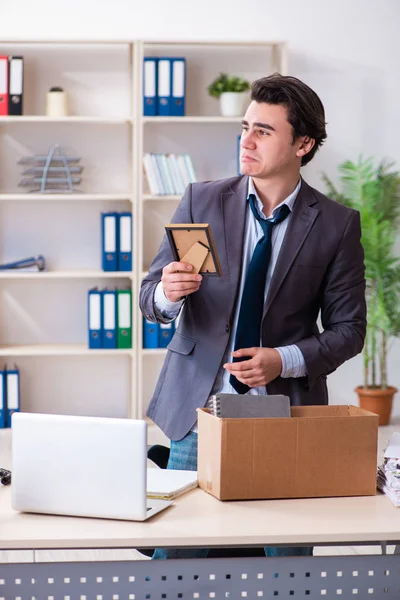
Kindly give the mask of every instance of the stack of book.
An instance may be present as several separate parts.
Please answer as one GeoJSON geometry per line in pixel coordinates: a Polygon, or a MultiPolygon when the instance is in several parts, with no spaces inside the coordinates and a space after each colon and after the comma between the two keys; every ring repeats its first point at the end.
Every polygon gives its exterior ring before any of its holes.
{"type": "Polygon", "coordinates": [[[385,493],[396,507],[400,505],[400,433],[396,432],[393,433],[385,452],[383,463],[378,467],[377,476],[377,485],[378,489],[385,493]]]}
{"type": "Polygon", "coordinates": [[[180,195],[184,193],[186,186],[190,183],[196,182],[196,177],[191,157],[186,154],[182,155],[168,154],[145,153],[143,157],[144,170],[146,187],[145,193],[150,193],[153,195],[180,195]]]}

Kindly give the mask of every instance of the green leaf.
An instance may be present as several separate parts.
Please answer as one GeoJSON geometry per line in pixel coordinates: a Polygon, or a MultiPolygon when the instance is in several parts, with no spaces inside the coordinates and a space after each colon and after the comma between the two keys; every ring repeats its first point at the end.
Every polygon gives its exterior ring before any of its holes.
{"type": "Polygon", "coordinates": [[[342,190],[337,189],[326,174],[322,176],[329,196],[334,200],[344,205],[359,210],[361,220],[365,267],[367,312],[367,334],[363,354],[363,359],[368,379],[371,383],[373,368],[379,385],[381,375],[376,368],[379,357],[383,356],[385,365],[389,346],[386,342],[386,338],[400,337],[400,257],[395,255],[396,238],[400,222],[400,174],[393,168],[394,164],[384,160],[375,166],[372,158],[364,159],[361,155],[357,162],[345,161],[338,168],[342,190]]]}
{"type": "Polygon", "coordinates": [[[207,88],[208,92],[212,97],[219,98],[222,93],[229,92],[235,92],[239,93],[250,90],[250,82],[240,77],[236,76],[229,76],[225,73],[220,73],[219,75],[207,88]]]}

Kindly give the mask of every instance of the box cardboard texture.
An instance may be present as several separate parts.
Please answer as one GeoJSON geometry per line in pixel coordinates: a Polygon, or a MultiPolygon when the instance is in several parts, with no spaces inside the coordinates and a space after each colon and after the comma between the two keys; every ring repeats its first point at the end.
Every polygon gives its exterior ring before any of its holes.
{"type": "Polygon", "coordinates": [[[376,495],[378,416],[354,406],[305,406],[291,408],[291,418],[223,419],[213,416],[208,409],[198,409],[198,479],[200,488],[221,500],[265,499],[376,495]]]}

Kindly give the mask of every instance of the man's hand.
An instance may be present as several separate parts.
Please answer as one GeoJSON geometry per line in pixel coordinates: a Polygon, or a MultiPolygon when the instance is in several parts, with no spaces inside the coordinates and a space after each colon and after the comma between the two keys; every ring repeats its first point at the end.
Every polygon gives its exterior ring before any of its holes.
{"type": "Polygon", "coordinates": [[[169,301],[174,302],[178,301],[184,297],[197,291],[200,287],[202,279],[202,275],[190,273],[193,269],[192,265],[186,263],[176,262],[172,262],[164,267],[162,274],[161,281],[163,290],[166,297],[169,301]]]}
{"type": "Polygon", "coordinates": [[[252,347],[254,348],[240,349],[231,353],[235,358],[248,357],[250,359],[232,363],[227,363],[223,365],[226,370],[237,378],[241,382],[252,388],[266,385],[280,375],[282,370],[282,362],[281,357],[278,351],[272,348],[258,347],[252,347]]]}

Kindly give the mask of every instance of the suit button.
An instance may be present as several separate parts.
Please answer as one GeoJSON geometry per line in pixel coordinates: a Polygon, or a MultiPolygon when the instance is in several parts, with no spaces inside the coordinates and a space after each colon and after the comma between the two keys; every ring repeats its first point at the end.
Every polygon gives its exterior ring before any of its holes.
{"type": "Polygon", "coordinates": [[[225,326],[225,332],[228,333],[229,333],[230,329],[229,325],[227,323],[225,326]]]}

